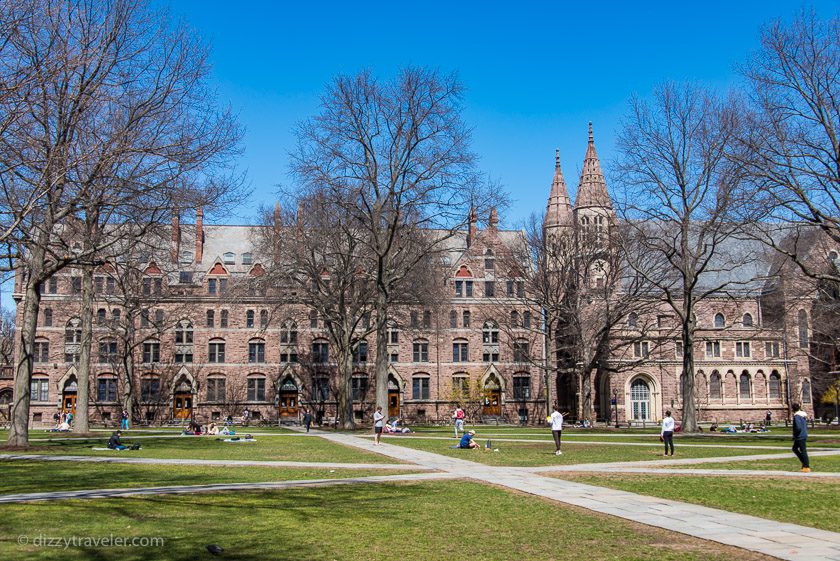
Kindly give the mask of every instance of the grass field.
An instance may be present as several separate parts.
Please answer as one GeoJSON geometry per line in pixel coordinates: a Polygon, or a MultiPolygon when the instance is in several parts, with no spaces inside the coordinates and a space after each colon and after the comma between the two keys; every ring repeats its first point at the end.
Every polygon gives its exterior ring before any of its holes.
{"type": "Polygon", "coordinates": [[[28,461],[1,461],[0,493],[41,492],[109,488],[127,488],[169,485],[198,485],[218,483],[237,483],[283,481],[305,479],[332,479],[378,475],[388,476],[403,473],[417,473],[417,470],[370,470],[315,468],[297,468],[202,466],[119,464],[28,461]]]}
{"type": "Polygon", "coordinates": [[[226,550],[221,558],[243,560],[435,560],[468,559],[472,561],[520,559],[533,560],[721,561],[732,559],[755,561],[766,557],[605,516],[599,515],[469,482],[430,482],[422,484],[366,485],[287,490],[282,492],[230,493],[36,503],[25,505],[4,505],[0,526],[0,559],[123,560],[165,559],[175,561],[214,558],[204,550],[207,544],[218,544],[226,550]],[[35,547],[31,542],[38,536],[112,536],[158,538],[165,540],[163,547],[59,548],[35,547]],[[19,545],[23,535],[30,545],[19,545]]]}
{"type": "MultiPolygon", "coordinates": [[[[172,458],[239,460],[257,460],[368,463],[382,462],[381,456],[329,442],[321,438],[299,435],[256,437],[255,443],[223,443],[219,437],[203,436],[166,437],[130,432],[124,435],[123,442],[139,442],[142,450],[121,452],[108,450],[96,451],[92,447],[104,447],[109,435],[104,432],[101,438],[77,439],[63,435],[40,436],[32,441],[32,448],[25,453],[46,454],[110,456],[123,457],[172,458]]],[[[0,453],[7,452],[0,446],[0,453]]]]}
{"type": "MultiPolygon", "coordinates": [[[[798,471],[801,465],[795,456],[791,453],[789,459],[769,460],[760,460],[744,461],[721,463],[709,463],[695,467],[706,469],[760,470],[785,471],[798,471]]],[[[830,456],[810,456],[810,465],[814,471],[823,472],[840,472],[840,455],[830,456]]]]}
{"type": "MultiPolygon", "coordinates": [[[[495,466],[537,466],[626,461],[658,460],[669,461],[661,457],[662,449],[658,440],[652,440],[648,446],[626,446],[603,444],[579,444],[571,440],[563,442],[563,456],[554,456],[554,443],[548,441],[522,442],[508,442],[490,439],[494,449],[498,448],[500,452],[490,452],[454,449],[449,447],[457,443],[456,439],[441,440],[407,436],[384,438],[383,442],[469,460],[495,466]]],[[[745,449],[734,445],[720,448],[684,447],[677,449],[676,458],[696,458],[759,454],[768,452],[760,449],[745,449]]],[[[478,441],[484,446],[486,438],[478,434],[478,441]]]]}
{"type": "Polygon", "coordinates": [[[722,477],[672,475],[578,474],[549,474],[557,478],[663,498],[687,502],[768,519],[813,527],[836,532],[838,527],[837,519],[840,514],[840,504],[837,499],[840,494],[840,481],[760,477],[722,477]]]}

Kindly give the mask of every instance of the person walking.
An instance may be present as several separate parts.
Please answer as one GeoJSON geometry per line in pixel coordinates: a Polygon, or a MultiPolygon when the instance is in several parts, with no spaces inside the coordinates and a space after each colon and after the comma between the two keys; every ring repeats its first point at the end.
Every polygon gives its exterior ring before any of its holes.
{"type": "Polygon", "coordinates": [[[373,416],[374,424],[374,428],[375,440],[374,445],[380,445],[381,434],[382,434],[384,423],[384,416],[382,413],[382,407],[378,406],[373,416]]]}
{"type": "Polygon", "coordinates": [[[553,405],[553,411],[549,417],[549,420],[556,448],[555,455],[562,455],[561,446],[561,437],[563,425],[563,414],[559,412],[557,405],[553,405]]]}
{"type": "Polygon", "coordinates": [[[463,409],[458,404],[453,414],[454,424],[454,432],[455,438],[459,438],[459,430],[463,435],[464,431],[464,425],[465,413],[463,409]]]}
{"type": "Polygon", "coordinates": [[[309,410],[305,409],[304,411],[303,420],[306,430],[307,433],[309,433],[313,417],[309,410]]]}
{"type": "Polygon", "coordinates": [[[670,455],[674,456],[673,433],[674,435],[675,424],[674,420],[671,416],[671,411],[666,411],[665,416],[662,422],[661,435],[661,439],[664,443],[665,451],[664,456],[669,456],[669,446],[670,448],[670,455]]]}
{"type": "Polygon", "coordinates": [[[807,413],[801,410],[799,403],[794,403],[791,408],[794,412],[793,421],[793,445],[792,450],[800,461],[802,466],[800,471],[806,473],[811,472],[807,450],[807,413]]]}
{"type": "Polygon", "coordinates": [[[121,430],[128,430],[129,428],[129,416],[128,411],[124,409],[122,412],[121,417],[121,430]]]}

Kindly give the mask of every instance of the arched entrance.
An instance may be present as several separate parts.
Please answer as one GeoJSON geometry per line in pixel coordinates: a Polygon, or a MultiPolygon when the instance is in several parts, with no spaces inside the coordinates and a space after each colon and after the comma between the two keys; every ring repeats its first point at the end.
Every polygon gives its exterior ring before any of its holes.
{"type": "Polygon", "coordinates": [[[298,409],[299,405],[298,398],[298,388],[294,380],[288,375],[279,386],[278,397],[279,416],[282,418],[296,418],[298,415],[298,409]]]}
{"type": "Polygon", "coordinates": [[[485,380],[484,385],[484,393],[482,405],[482,416],[501,416],[501,383],[495,373],[491,373],[485,380]]]}
{"type": "Polygon", "coordinates": [[[186,419],[191,417],[193,405],[193,396],[192,387],[189,381],[184,376],[175,387],[173,394],[173,417],[176,419],[186,419]]]}
{"type": "Polygon", "coordinates": [[[630,394],[631,413],[633,420],[651,420],[652,416],[651,407],[651,392],[649,384],[643,379],[637,378],[631,383],[630,394]]]}
{"type": "Polygon", "coordinates": [[[77,380],[75,376],[71,376],[65,383],[62,392],[62,398],[61,407],[63,413],[72,413],[75,417],[76,411],[76,405],[78,390],[77,380]]]}
{"type": "Polygon", "coordinates": [[[388,380],[388,417],[399,417],[400,413],[400,387],[398,381],[391,375],[389,375],[388,380]]]}

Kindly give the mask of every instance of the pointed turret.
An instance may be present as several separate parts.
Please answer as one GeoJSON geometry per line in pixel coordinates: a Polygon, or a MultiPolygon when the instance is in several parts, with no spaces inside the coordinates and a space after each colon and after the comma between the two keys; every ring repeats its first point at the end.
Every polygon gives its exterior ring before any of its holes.
{"type": "Polygon", "coordinates": [[[612,215],[612,205],[607,189],[605,180],[597,154],[594,143],[592,123],[590,121],[588,144],[581,173],[575,204],[575,210],[593,207],[608,209],[612,215]]]}
{"type": "Polygon", "coordinates": [[[562,171],[560,162],[559,149],[555,153],[555,170],[545,215],[544,222],[544,228],[550,228],[562,226],[571,226],[573,220],[571,203],[566,184],[562,171]]]}

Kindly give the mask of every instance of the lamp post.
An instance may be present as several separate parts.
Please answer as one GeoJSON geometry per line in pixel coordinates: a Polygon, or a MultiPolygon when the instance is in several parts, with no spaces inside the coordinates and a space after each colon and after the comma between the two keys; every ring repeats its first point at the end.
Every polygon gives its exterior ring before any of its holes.
{"type": "Polygon", "coordinates": [[[612,401],[614,406],[615,412],[615,428],[619,428],[618,414],[617,409],[617,399],[618,391],[617,389],[613,389],[613,399],[612,401]]]}

